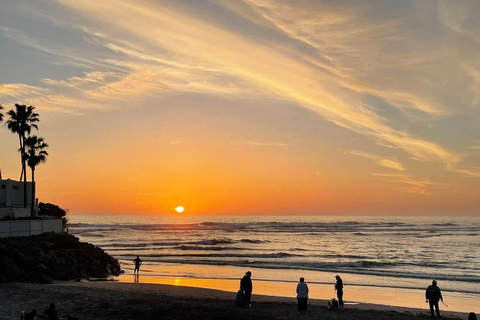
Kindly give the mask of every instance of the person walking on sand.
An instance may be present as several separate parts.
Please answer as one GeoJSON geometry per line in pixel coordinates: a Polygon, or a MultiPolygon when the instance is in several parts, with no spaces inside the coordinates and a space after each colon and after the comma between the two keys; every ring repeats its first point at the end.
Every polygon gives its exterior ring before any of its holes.
{"type": "Polygon", "coordinates": [[[135,265],[134,274],[134,275],[136,274],[138,275],[140,267],[142,263],[142,261],[139,257],[138,255],[133,261],[135,265]]]}
{"type": "Polygon", "coordinates": [[[252,290],[253,289],[251,277],[251,272],[249,271],[247,271],[244,277],[241,279],[240,284],[240,289],[244,291],[245,293],[244,298],[244,302],[245,306],[251,306],[250,302],[252,290]]]}
{"type": "Polygon", "coordinates": [[[434,312],[433,308],[435,307],[436,312],[438,317],[442,317],[440,315],[438,303],[440,299],[443,303],[443,299],[440,288],[437,286],[437,282],[433,279],[432,284],[427,289],[425,294],[426,298],[426,302],[428,302],[430,307],[431,317],[434,317],[434,312]]]}
{"type": "Polygon", "coordinates": [[[304,277],[301,277],[296,290],[298,302],[298,308],[299,312],[306,312],[307,310],[307,306],[308,296],[309,290],[307,285],[304,281],[304,277]]]}
{"type": "Polygon", "coordinates": [[[335,289],[337,292],[337,296],[339,304],[339,307],[342,308],[344,307],[343,296],[343,282],[339,275],[337,275],[335,276],[336,280],[335,289]]]}

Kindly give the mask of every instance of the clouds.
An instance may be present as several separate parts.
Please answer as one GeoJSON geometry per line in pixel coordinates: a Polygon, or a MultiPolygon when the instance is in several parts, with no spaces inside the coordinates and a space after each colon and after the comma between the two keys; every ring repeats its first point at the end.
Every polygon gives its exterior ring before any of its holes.
{"type": "MultiPolygon", "coordinates": [[[[439,171],[475,176],[478,170],[462,162],[477,153],[476,149],[459,148],[456,142],[468,140],[472,146],[479,138],[478,134],[452,133],[439,124],[457,115],[479,119],[480,84],[479,31],[474,12],[480,9],[474,3],[452,6],[447,0],[438,3],[409,1],[394,2],[242,0],[236,1],[186,2],[119,1],[61,0],[53,4],[25,4],[24,9],[37,12],[35,22],[43,30],[52,31],[51,35],[37,33],[34,25],[12,23],[0,26],[0,34],[24,46],[46,53],[52,57],[52,64],[67,65],[75,69],[68,75],[40,77],[35,85],[23,83],[3,83],[0,87],[0,95],[9,103],[20,100],[52,113],[81,114],[89,110],[107,110],[133,107],[158,96],[197,93],[234,99],[265,99],[290,103],[300,108],[312,111],[329,121],[352,132],[375,145],[374,150],[359,150],[351,153],[370,159],[383,168],[408,173],[404,176],[389,177],[390,181],[414,185],[418,193],[424,193],[430,182],[415,183],[413,177],[425,163],[434,163],[439,171]],[[61,15],[50,15],[52,5],[61,15]]],[[[249,142],[249,144],[283,146],[283,142],[249,142]]]]}
{"type": "Polygon", "coordinates": [[[427,188],[434,185],[444,185],[441,183],[435,183],[428,180],[418,180],[412,179],[409,175],[403,174],[374,174],[375,176],[384,181],[393,182],[396,184],[400,184],[403,185],[394,189],[402,192],[428,195],[433,195],[427,188]]]}
{"type": "Polygon", "coordinates": [[[37,87],[19,83],[7,83],[3,84],[0,84],[0,97],[8,101],[20,97],[40,95],[47,91],[43,88],[37,87]]]}
{"type": "Polygon", "coordinates": [[[391,169],[401,171],[405,171],[405,169],[403,165],[398,161],[394,159],[385,159],[378,156],[359,151],[350,151],[351,154],[356,155],[370,159],[375,161],[375,163],[381,166],[391,169]]]}

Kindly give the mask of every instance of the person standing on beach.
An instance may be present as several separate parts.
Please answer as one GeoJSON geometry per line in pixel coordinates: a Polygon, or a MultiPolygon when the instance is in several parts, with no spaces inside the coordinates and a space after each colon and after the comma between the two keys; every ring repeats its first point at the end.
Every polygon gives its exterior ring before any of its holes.
{"type": "Polygon", "coordinates": [[[139,257],[138,255],[133,261],[135,265],[134,274],[134,275],[137,274],[138,276],[139,272],[139,269],[142,263],[142,261],[139,257]]]}
{"type": "Polygon", "coordinates": [[[432,284],[427,289],[425,294],[426,298],[426,302],[428,302],[430,307],[431,317],[434,317],[434,312],[433,308],[435,307],[436,312],[438,317],[441,317],[439,312],[439,308],[438,303],[440,299],[443,303],[443,299],[440,288],[437,286],[437,282],[433,279],[432,284]]]}
{"type": "Polygon", "coordinates": [[[301,277],[296,290],[298,302],[298,309],[300,312],[307,311],[307,306],[308,296],[309,290],[307,285],[304,281],[304,277],[301,277]]]}
{"type": "Polygon", "coordinates": [[[339,303],[339,307],[342,308],[344,307],[343,296],[343,282],[339,275],[337,275],[335,276],[336,280],[335,289],[337,292],[337,296],[339,303]]]}
{"type": "Polygon", "coordinates": [[[245,293],[244,298],[244,302],[245,306],[251,306],[250,302],[252,290],[253,288],[251,277],[251,272],[249,271],[247,271],[244,277],[241,279],[240,284],[240,289],[244,291],[245,293]]]}

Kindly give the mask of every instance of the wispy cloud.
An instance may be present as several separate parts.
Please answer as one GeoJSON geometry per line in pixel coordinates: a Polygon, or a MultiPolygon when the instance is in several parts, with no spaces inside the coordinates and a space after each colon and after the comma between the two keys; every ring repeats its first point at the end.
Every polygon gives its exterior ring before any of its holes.
{"type": "Polygon", "coordinates": [[[409,175],[405,174],[380,174],[378,173],[373,175],[384,181],[392,182],[406,185],[408,186],[402,187],[396,187],[395,190],[403,192],[412,193],[422,194],[427,195],[432,195],[433,193],[427,190],[429,186],[440,185],[445,185],[442,183],[438,183],[432,182],[428,180],[416,180],[412,179],[409,175]]]}
{"type": "Polygon", "coordinates": [[[9,98],[15,98],[33,96],[43,94],[48,91],[43,88],[28,85],[19,83],[5,83],[0,85],[0,97],[6,100],[9,100],[9,98]]]}
{"type": "Polygon", "coordinates": [[[400,171],[404,171],[405,169],[401,162],[400,162],[395,159],[387,159],[371,154],[366,153],[361,151],[351,151],[348,153],[355,155],[367,158],[372,160],[377,164],[384,167],[400,171]]]}

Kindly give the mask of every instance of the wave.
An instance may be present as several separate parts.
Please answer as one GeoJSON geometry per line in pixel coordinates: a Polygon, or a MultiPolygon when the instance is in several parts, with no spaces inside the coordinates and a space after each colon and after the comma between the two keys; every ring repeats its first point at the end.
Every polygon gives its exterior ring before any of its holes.
{"type": "Polygon", "coordinates": [[[356,235],[378,235],[382,233],[389,235],[396,234],[400,236],[407,236],[414,233],[437,232],[443,234],[447,231],[457,232],[458,231],[469,231],[474,232],[478,231],[478,224],[473,223],[467,224],[459,224],[451,222],[423,224],[416,224],[401,222],[390,222],[386,221],[380,222],[340,221],[328,222],[290,222],[286,223],[282,222],[245,222],[239,223],[206,221],[201,223],[164,224],[160,223],[152,224],[113,224],[71,223],[70,228],[75,232],[81,233],[87,230],[107,232],[128,230],[129,231],[162,231],[167,232],[190,231],[218,230],[226,232],[251,232],[268,234],[271,233],[318,233],[322,234],[336,232],[334,233],[350,232],[356,235]]]}
{"type": "Polygon", "coordinates": [[[265,240],[257,240],[245,239],[241,239],[240,242],[249,243],[255,244],[264,243],[268,243],[271,241],[265,240]]]}
{"type": "Polygon", "coordinates": [[[228,239],[212,239],[210,240],[204,240],[192,242],[186,242],[186,244],[193,244],[210,245],[217,245],[226,244],[230,244],[234,243],[232,240],[228,239]]]}
{"type": "MultiPolygon", "coordinates": [[[[173,257],[168,255],[162,256],[151,255],[148,258],[152,259],[157,258],[164,258],[156,261],[164,263],[199,265],[213,265],[211,266],[225,265],[243,267],[246,265],[253,267],[262,269],[285,270],[303,270],[364,275],[385,277],[414,279],[431,280],[433,274],[421,273],[417,273],[384,269],[378,269],[358,268],[362,266],[373,264],[369,262],[361,261],[350,263],[287,263],[277,264],[271,261],[261,261],[245,257],[233,260],[225,259],[220,260],[210,259],[219,257],[226,258],[233,258],[229,255],[194,255],[180,256],[176,255],[172,258],[184,258],[182,259],[167,259],[173,257]]],[[[434,279],[444,281],[451,281],[475,283],[480,283],[480,279],[478,277],[461,274],[448,275],[436,274],[434,279]]],[[[129,261],[135,257],[135,255],[125,255],[120,257],[129,261]]],[[[236,255],[232,257],[238,258],[236,255]]]]}
{"type": "Polygon", "coordinates": [[[142,248],[146,247],[150,245],[149,243],[144,243],[128,244],[118,243],[114,243],[112,244],[108,244],[102,245],[102,247],[109,248],[109,247],[120,248],[142,248]]]}
{"type": "MultiPolygon", "coordinates": [[[[221,247],[211,247],[193,246],[182,245],[174,248],[175,249],[183,250],[187,250],[194,251],[192,250],[209,251],[209,250],[218,251],[224,250],[227,248],[221,247]]],[[[228,250],[235,250],[234,248],[228,248],[228,250]]],[[[238,250],[243,250],[240,248],[235,249],[238,250]]]]}
{"type": "MultiPolygon", "coordinates": [[[[183,258],[189,257],[196,258],[200,257],[217,258],[232,258],[245,259],[247,258],[253,261],[253,259],[281,258],[299,256],[283,252],[277,252],[279,253],[261,254],[243,254],[221,253],[176,253],[154,254],[150,254],[146,253],[142,255],[144,261],[148,261],[149,258],[174,258],[176,257],[183,258]]],[[[137,255],[129,254],[125,254],[121,255],[117,255],[116,257],[134,257],[137,255]]],[[[169,262],[173,261],[170,259],[169,262]]],[[[216,262],[221,262],[220,260],[216,262]]]]}
{"type": "Polygon", "coordinates": [[[98,233],[92,232],[86,232],[81,235],[95,238],[104,238],[106,237],[105,234],[98,233]]]}
{"type": "MultiPolygon", "coordinates": [[[[479,248],[480,218],[467,220],[434,218],[430,219],[370,218],[347,219],[300,217],[279,218],[251,217],[220,218],[216,217],[185,217],[180,224],[168,223],[176,220],[162,217],[148,220],[113,218],[106,219],[82,217],[82,222],[70,224],[70,231],[82,240],[104,248],[118,259],[128,258],[129,265],[136,255],[140,255],[145,262],[153,264],[157,267],[163,263],[186,264],[224,265],[273,269],[309,270],[323,272],[347,273],[371,276],[401,277],[424,279],[431,278],[468,280],[473,283],[480,283],[480,273],[473,249],[479,248]]],[[[195,268],[191,268],[193,274],[197,274],[195,268]]]]}

